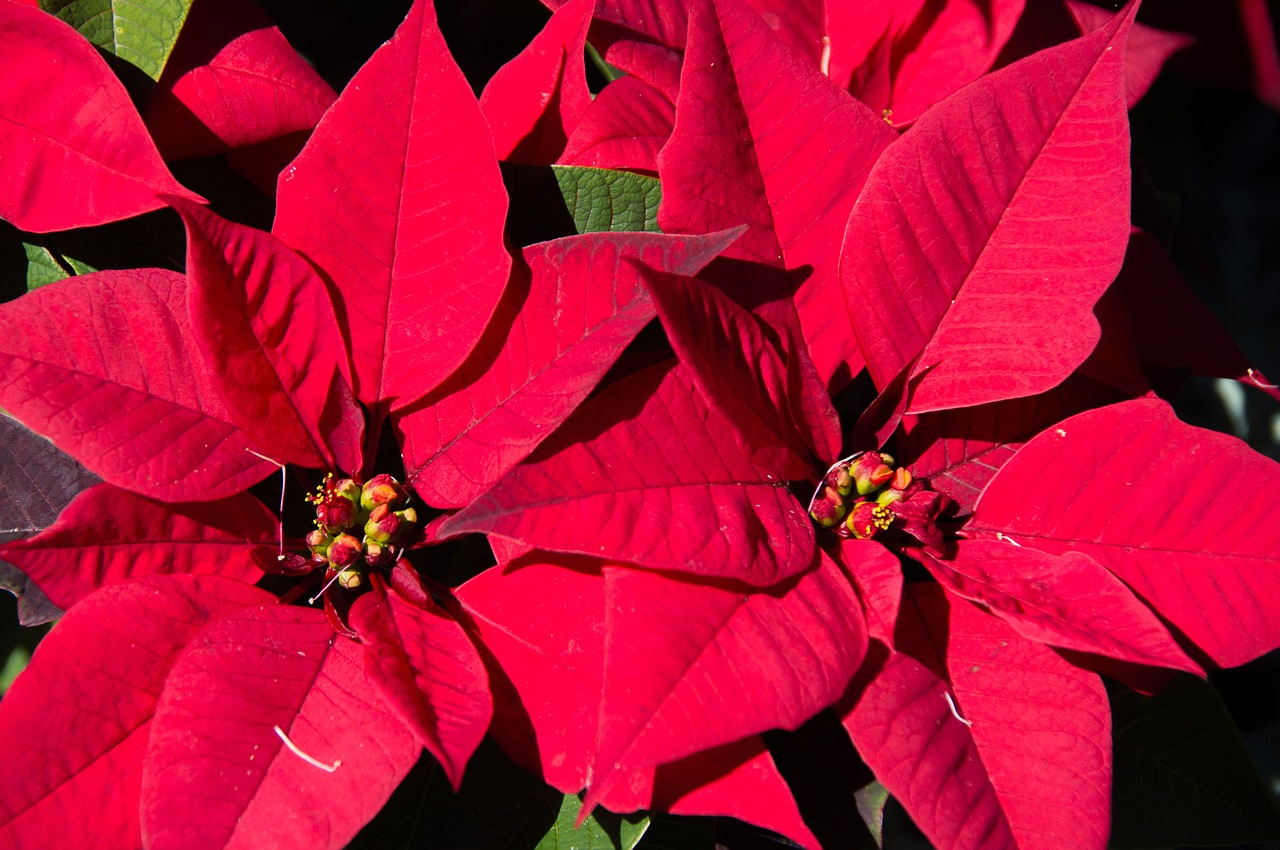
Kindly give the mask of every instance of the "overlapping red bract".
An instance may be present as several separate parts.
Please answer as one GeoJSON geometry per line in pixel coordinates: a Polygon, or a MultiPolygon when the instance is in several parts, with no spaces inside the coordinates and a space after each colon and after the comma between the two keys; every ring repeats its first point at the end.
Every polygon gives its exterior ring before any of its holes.
{"type": "Polygon", "coordinates": [[[0,732],[25,742],[0,814],[0,833],[16,847],[45,847],[71,823],[83,845],[342,847],[373,816],[425,746],[456,788],[485,731],[551,785],[596,806],[735,816],[817,845],[759,732],[797,726],[834,703],[859,754],[938,847],[1104,847],[1110,807],[1110,712],[1098,671],[1124,666],[1135,676],[1242,663],[1277,646],[1278,467],[1233,439],[1183,426],[1150,390],[1171,391],[1184,371],[1266,384],[1173,273],[1155,241],[1130,227],[1127,105],[1137,99],[1180,39],[1073,3],[1082,35],[1023,57],[1010,39],[1022,2],[786,4],[765,0],[571,0],[476,99],[448,52],[428,0],[421,0],[322,117],[333,96],[272,28],[231,14],[224,29],[185,33],[146,115],[171,158],[314,137],[280,177],[274,236],[220,218],[170,177],[123,89],[84,40],[43,13],[0,2],[0,43],[63,88],[34,100],[31,74],[5,82],[0,119],[40,133],[7,132],[0,214],[30,232],[102,223],[170,204],[187,225],[186,275],[151,268],[83,275],[0,306],[0,405],[105,480],[0,552],[69,612],[0,707],[0,732]],[[283,464],[368,477],[388,419],[422,512],[440,509],[423,542],[362,596],[317,609],[289,606],[249,584],[293,541],[248,489],[283,464]],[[584,234],[524,247],[510,236],[499,160],[603,165],[658,173],[664,234],[584,234]],[[810,523],[806,502],[833,460],[892,438],[895,461],[951,499],[927,501],[945,543],[925,548],[905,534],[844,541],[810,523]],[[439,546],[484,532],[500,562],[452,591],[432,577],[439,546]],[[627,74],[590,100],[581,50],[586,33],[627,74]],[[865,366],[882,395],[869,409],[830,399],[865,366]]]}
{"type": "Polygon", "coordinates": [[[6,82],[0,94],[0,159],[9,164],[0,194],[0,216],[24,230],[41,233],[100,224],[129,217],[164,206],[157,195],[164,192],[202,200],[171,177],[124,88],[95,49],[72,28],[44,12],[7,1],[0,6],[0,37],[6,52],[6,82]],[[47,86],[50,79],[59,80],[58,96],[47,97],[47,86]]]}
{"type": "Polygon", "coordinates": [[[383,401],[400,408],[430,392],[461,364],[478,340],[499,299],[512,263],[501,240],[506,202],[491,137],[475,97],[446,49],[430,2],[417,0],[395,36],[374,54],[326,114],[303,154],[281,174],[275,234],[320,266],[339,291],[349,324],[357,396],[369,406],[383,401]],[[424,344],[432,350],[430,359],[413,356],[424,344]]]}

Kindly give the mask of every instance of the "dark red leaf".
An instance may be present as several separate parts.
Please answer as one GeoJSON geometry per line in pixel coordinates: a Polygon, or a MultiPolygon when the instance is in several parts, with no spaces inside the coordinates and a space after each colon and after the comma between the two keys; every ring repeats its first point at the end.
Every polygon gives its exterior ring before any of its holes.
{"type": "Polygon", "coordinates": [[[377,813],[417,759],[419,749],[411,733],[365,683],[359,645],[334,635],[320,610],[293,607],[253,607],[224,616],[204,629],[174,662],[155,710],[141,778],[141,831],[147,848],[298,846],[339,850],[377,813]]]}
{"type": "Polygon", "coordinates": [[[491,128],[498,158],[507,161],[540,164],[554,163],[564,150],[566,141],[592,102],[585,75],[584,52],[587,29],[596,0],[570,0],[557,9],[545,27],[521,53],[497,71],[487,84],[480,98],[480,106],[491,128]]]}
{"type": "Polygon", "coordinates": [[[775,473],[760,469],[738,450],[729,424],[708,408],[683,370],[666,362],[613,384],[582,407],[556,435],[493,489],[441,524],[440,536],[477,532],[497,534],[542,548],[703,575],[738,579],[754,585],[769,585],[810,568],[813,558],[813,528],[803,509],[775,473]]]}
{"type": "MultiPolygon", "coordinates": [[[[6,525],[0,529],[0,544],[37,533],[51,524],[76,495],[101,480],[72,458],[60,451],[48,440],[34,433],[10,417],[0,415],[0,514],[8,518],[6,525]]],[[[24,626],[35,626],[61,617],[63,613],[28,576],[11,564],[0,559],[0,587],[16,596],[18,620],[24,626]]]]}
{"type": "Polygon", "coordinates": [[[459,624],[428,599],[422,604],[411,604],[394,591],[377,589],[362,596],[352,605],[349,622],[364,643],[364,665],[366,676],[378,689],[393,711],[440,763],[456,792],[461,784],[464,768],[490,725],[492,706],[486,671],[476,649],[459,624]]]}
{"type": "Polygon", "coordinates": [[[158,195],[164,193],[203,200],[180,185],[168,172],[127,93],[95,48],[76,31],[50,14],[16,3],[1,3],[0,8],[0,42],[5,45],[5,75],[0,96],[0,161],[6,164],[0,184],[0,216],[24,231],[41,233],[95,225],[127,218],[164,206],[158,195]]]}
{"type": "Polygon", "coordinates": [[[80,493],[101,480],[71,457],[60,451],[49,441],[8,416],[0,415],[0,514],[6,518],[4,527],[0,529],[0,542],[6,542],[35,534],[50,525],[67,505],[80,493]]]}
{"type": "Polygon", "coordinates": [[[256,5],[246,0],[200,0],[193,4],[162,74],[146,104],[145,119],[157,146],[168,160],[211,155],[251,145],[299,131],[311,131],[337,94],[289,44],[281,32],[256,5]]]}
{"type": "Polygon", "coordinates": [[[312,267],[271,234],[225,220],[202,207],[179,201],[173,201],[187,228],[188,301],[195,337],[226,406],[241,429],[277,463],[361,472],[364,421],[347,382],[347,353],[326,286],[312,267]]]}
{"type": "Polygon", "coordinates": [[[967,530],[972,535],[1009,537],[1019,544],[1054,554],[1077,550],[1108,568],[1214,661],[1225,666],[1241,664],[1280,645],[1280,624],[1262,602],[1280,596],[1280,575],[1274,568],[1280,553],[1280,525],[1272,521],[1270,506],[1280,499],[1280,466],[1237,439],[1180,423],[1165,402],[1142,399],[1078,414],[1030,441],[1001,470],[983,492],[967,530]]]}
{"type": "Polygon", "coordinates": [[[1129,216],[1129,134],[1123,94],[1123,46],[1132,11],[1095,33],[1035,55],[976,81],[934,108],[879,159],[851,216],[843,250],[842,271],[848,307],[873,379],[882,388],[914,357],[912,412],[967,406],[1037,394],[1058,384],[1089,355],[1100,336],[1092,307],[1119,270],[1127,239],[1129,216]]]}
{"type": "Polygon", "coordinates": [[[4,740],[10,776],[0,800],[0,843],[13,848],[38,848],[62,845],[91,848],[141,847],[138,816],[142,765],[156,703],[173,660],[206,622],[244,606],[268,604],[273,598],[265,591],[220,577],[164,576],[104,588],[72,609],[40,644],[29,665],[0,702],[0,739],[4,740]]]}
{"type": "Polygon", "coordinates": [[[154,268],[80,275],[34,291],[0,307],[5,326],[23,328],[23,333],[0,336],[0,406],[53,440],[56,445],[110,483],[151,497],[173,501],[220,498],[244,490],[270,473],[273,465],[248,451],[253,444],[235,425],[205,372],[187,315],[187,282],[183,276],[154,268]]]}
{"type": "Polygon", "coordinates": [[[1024,0],[980,0],[976,2],[944,3],[903,0],[896,2],[863,2],[830,4],[828,26],[832,44],[832,77],[840,81],[849,80],[850,91],[896,126],[904,126],[917,120],[928,108],[988,71],[1011,35],[1024,9],[1024,0]]]}
{"type": "Polygon", "coordinates": [[[518,268],[489,328],[466,363],[438,389],[394,419],[402,433],[405,465],[415,489],[430,505],[461,508],[500,480],[558,427],[587,396],[633,338],[653,318],[653,308],[631,260],[641,259],[655,266],[695,273],[737,234],[732,232],[704,238],[677,237],[658,234],[587,234],[534,245],[523,250],[528,269],[518,268]]]}
{"type": "Polygon", "coordinates": [[[1127,305],[1132,319],[1139,356],[1144,363],[1173,368],[1189,366],[1194,374],[1204,377],[1232,378],[1260,389],[1275,397],[1280,397],[1275,387],[1265,384],[1249,363],[1230,334],[1193,292],[1156,239],[1145,232],[1133,230],[1124,265],[1115,283],[1115,290],[1127,305]],[[1195,340],[1195,345],[1188,345],[1186,340],[1195,340]]]}
{"type": "MultiPolygon", "coordinates": [[[[1195,39],[1184,33],[1167,32],[1135,22],[1126,47],[1125,85],[1127,105],[1131,108],[1142,98],[1158,76],[1168,58],[1175,53],[1193,44],[1195,39]]],[[[1083,33],[1088,33],[1103,26],[1114,17],[1115,13],[1079,0],[1066,0],[1066,4],[1083,33]]]]}
{"type": "Polygon", "coordinates": [[[508,278],[511,262],[502,238],[507,202],[488,128],[466,80],[447,51],[430,0],[416,0],[404,23],[358,72],[319,125],[301,156],[281,174],[274,232],[288,244],[304,253],[332,278],[343,301],[349,326],[357,397],[371,407],[385,402],[399,408],[422,397],[462,364],[486,326],[508,278]]]}
{"type": "Polygon", "coordinates": [[[213,574],[251,584],[263,576],[251,557],[252,544],[274,543],[279,533],[276,517],[251,495],[243,494],[220,500],[182,505],[163,505],[107,484],[100,484],[83,491],[48,528],[28,539],[0,544],[0,557],[20,567],[56,605],[66,609],[100,587],[140,576],[177,573],[213,574]]]}

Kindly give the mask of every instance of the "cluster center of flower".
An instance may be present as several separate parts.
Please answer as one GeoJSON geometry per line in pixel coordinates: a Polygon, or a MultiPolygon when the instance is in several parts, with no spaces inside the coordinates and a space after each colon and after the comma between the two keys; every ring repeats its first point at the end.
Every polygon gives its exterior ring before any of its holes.
{"type": "Polygon", "coordinates": [[[894,457],[880,452],[864,452],[836,463],[829,469],[814,495],[809,506],[810,517],[820,526],[831,529],[840,536],[867,539],[891,527],[896,515],[890,506],[894,503],[907,498],[922,487],[923,482],[914,482],[911,473],[903,467],[894,467],[894,457]]]}
{"type": "Polygon", "coordinates": [[[306,500],[316,507],[315,529],[306,536],[306,543],[317,566],[323,564],[336,573],[336,580],[344,588],[353,589],[363,586],[368,568],[388,568],[399,558],[417,526],[418,518],[415,509],[407,506],[409,495],[405,487],[389,474],[379,474],[362,485],[350,478],[336,479],[331,472],[306,500]]]}

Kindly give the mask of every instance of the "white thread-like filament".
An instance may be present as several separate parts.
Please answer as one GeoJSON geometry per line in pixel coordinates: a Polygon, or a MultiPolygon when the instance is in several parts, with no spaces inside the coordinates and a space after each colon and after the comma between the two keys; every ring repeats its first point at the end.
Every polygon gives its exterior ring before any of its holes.
{"type": "Polygon", "coordinates": [[[334,773],[342,764],[341,760],[335,760],[332,765],[327,764],[318,760],[304,752],[293,743],[279,725],[274,725],[273,730],[290,751],[304,761],[313,766],[329,773],[334,773]]]}
{"type": "Polygon", "coordinates": [[[824,474],[818,486],[811,497],[807,510],[811,512],[816,501],[819,495],[824,492],[826,479],[840,465],[853,461],[866,452],[858,452],[845,458],[832,463],[824,474]]]}
{"type": "Polygon", "coordinates": [[[1014,547],[1022,548],[1021,544],[1018,543],[1014,540],[1001,532],[997,532],[996,536],[998,540],[1010,543],[1010,544],[1016,546],[1014,547]]]}
{"type": "Polygon", "coordinates": [[[825,76],[830,76],[830,61],[832,48],[830,36],[824,35],[821,40],[823,46],[820,61],[820,72],[825,76]]]}
{"type": "Polygon", "coordinates": [[[245,450],[249,453],[261,459],[278,467],[282,476],[282,481],[278,514],[278,537],[279,541],[278,560],[284,560],[283,543],[283,513],[285,498],[285,491],[287,484],[287,475],[285,465],[280,463],[253,450],[246,447],[245,450]]]}
{"type": "Polygon", "coordinates": [[[314,604],[340,576],[352,567],[347,566],[338,571],[320,590],[315,596],[309,598],[308,603],[310,604],[314,604]]]}
{"type": "Polygon", "coordinates": [[[969,727],[973,727],[973,722],[962,717],[959,713],[950,693],[948,692],[944,692],[944,697],[948,705],[953,716],[962,723],[969,727]]]}
{"type": "Polygon", "coordinates": [[[1280,386],[1265,383],[1258,379],[1253,368],[1248,368],[1247,373],[1248,377],[1255,386],[1265,389],[1280,389],[1280,386]]]}

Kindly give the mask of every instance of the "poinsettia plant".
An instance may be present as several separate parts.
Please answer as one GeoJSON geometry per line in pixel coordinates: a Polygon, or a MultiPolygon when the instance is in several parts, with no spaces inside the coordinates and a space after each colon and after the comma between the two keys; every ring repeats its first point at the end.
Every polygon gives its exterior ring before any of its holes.
{"type": "MultiPolygon", "coordinates": [[[[11,777],[0,800],[0,835],[14,847],[514,846],[793,843],[808,847],[879,843],[888,799],[938,848],[1168,846],[1205,839],[1205,822],[1151,812],[1207,811],[1211,841],[1274,839],[1280,819],[1204,677],[1280,648],[1280,527],[1270,519],[1280,468],[1236,438],[1184,424],[1168,402],[1190,375],[1228,379],[1280,398],[1178,276],[1139,200],[1127,113],[1192,35],[1146,22],[1137,1],[1117,10],[1082,3],[778,3],[773,0],[567,0],[496,74],[469,81],[454,59],[431,0],[414,0],[389,38],[336,91],[249,0],[108,4],[1,0],[0,211],[26,258],[26,293],[0,305],[1,502],[17,520],[0,541],[0,581],[18,597],[24,624],[58,621],[0,704],[11,777]],[[1202,748],[1169,752],[1159,738],[1198,735],[1202,748]]],[[[1251,38],[1257,92],[1280,80],[1273,43],[1251,38]]],[[[1270,31],[1264,5],[1240,2],[1241,21],[1270,31]]]]}

